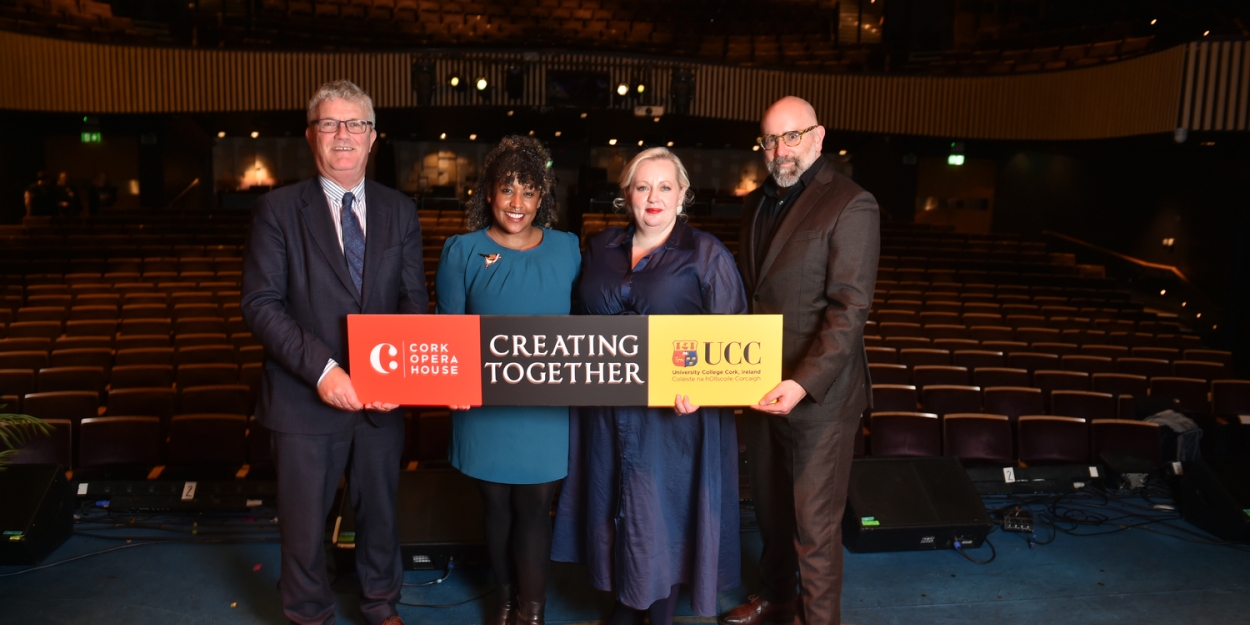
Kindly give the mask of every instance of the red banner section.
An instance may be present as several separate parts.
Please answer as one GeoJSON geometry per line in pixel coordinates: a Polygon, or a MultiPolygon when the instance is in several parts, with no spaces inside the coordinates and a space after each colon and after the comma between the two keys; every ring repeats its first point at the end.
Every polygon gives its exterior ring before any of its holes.
{"type": "Polygon", "coordinates": [[[480,334],[480,317],[471,315],[348,315],[349,355],[352,381],[359,399],[364,403],[380,401],[405,405],[482,405],[480,334]]]}

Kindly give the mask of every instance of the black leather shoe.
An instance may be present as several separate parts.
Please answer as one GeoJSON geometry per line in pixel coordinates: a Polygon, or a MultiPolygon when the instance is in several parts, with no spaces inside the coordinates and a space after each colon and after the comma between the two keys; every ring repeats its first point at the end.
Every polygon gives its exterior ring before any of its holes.
{"type": "Polygon", "coordinates": [[[545,625],[545,602],[519,601],[516,617],[516,625],[545,625]]]}
{"type": "Polygon", "coordinates": [[[517,601],[515,595],[515,587],[512,585],[503,585],[498,588],[498,600],[496,612],[486,620],[485,625],[514,625],[517,606],[517,601]]]}
{"type": "Polygon", "coordinates": [[[750,595],[747,602],[732,609],[721,615],[718,619],[719,625],[762,625],[770,623],[788,624],[793,622],[797,603],[797,598],[781,603],[770,602],[757,595],[750,595]]]}

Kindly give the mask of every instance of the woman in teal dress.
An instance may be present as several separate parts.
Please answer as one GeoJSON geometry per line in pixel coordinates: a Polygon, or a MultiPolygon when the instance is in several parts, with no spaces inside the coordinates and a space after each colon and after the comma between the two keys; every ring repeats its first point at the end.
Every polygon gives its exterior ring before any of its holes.
{"type": "MultiPolygon", "coordinates": [[[[469,233],[452,237],[445,244],[436,277],[437,310],[439,314],[516,315],[569,315],[573,291],[581,259],[577,235],[548,229],[556,218],[555,185],[548,152],[537,139],[510,135],[486,156],[483,173],[466,209],[469,233]]],[[[566,407],[454,407],[450,461],[458,470],[477,480],[484,502],[487,549],[499,589],[499,608],[487,619],[487,625],[542,625],[552,540],[550,513],[554,492],[568,470],[569,413],[566,407]]]]}

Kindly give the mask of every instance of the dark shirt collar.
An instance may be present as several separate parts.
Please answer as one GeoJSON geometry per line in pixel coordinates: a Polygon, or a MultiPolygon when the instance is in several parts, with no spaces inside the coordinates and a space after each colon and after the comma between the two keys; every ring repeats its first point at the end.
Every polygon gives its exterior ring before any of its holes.
{"type": "MultiPolygon", "coordinates": [[[[817,174],[824,164],[824,158],[821,154],[812,164],[800,177],[799,181],[785,193],[787,197],[793,196],[796,192],[800,192],[813,181],[817,174]]],[[[775,199],[780,199],[779,188],[774,178],[770,174],[764,183],[764,193],[769,197],[775,199]]]]}
{"type": "MultiPolygon", "coordinates": [[[[674,225],[673,229],[663,245],[666,249],[695,250],[694,234],[691,228],[685,223],[685,219],[679,216],[674,225]]],[[[608,249],[623,245],[627,240],[631,242],[636,229],[635,224],[631,223],[627,228],[607,243],[608,249]]]]}

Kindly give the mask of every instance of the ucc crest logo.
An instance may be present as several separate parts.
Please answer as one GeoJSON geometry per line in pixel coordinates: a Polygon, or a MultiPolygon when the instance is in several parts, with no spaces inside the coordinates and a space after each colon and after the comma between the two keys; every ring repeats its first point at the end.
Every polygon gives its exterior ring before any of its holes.
{"type": "Polygon", "coordinates": [[[698,365],[698,341],[679,341],[673,342],[674,348],[672,359],[674,366],[685,367],[693,367],[698,365]]]}

